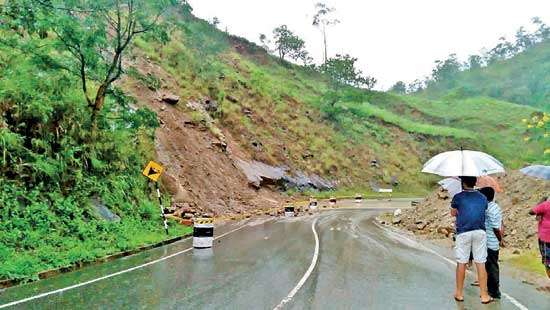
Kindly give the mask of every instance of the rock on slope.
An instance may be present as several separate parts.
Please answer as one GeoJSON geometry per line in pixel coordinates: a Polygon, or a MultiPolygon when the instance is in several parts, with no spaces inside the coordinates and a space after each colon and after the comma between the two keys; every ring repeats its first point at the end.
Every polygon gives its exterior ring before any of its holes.
{"type": "MultiPolygon", "coordinates": [[[[528,211],[544,196],[550,195],[550,182],[528,178],[515,170],[507,175],[498,179],[505,192],[498,194],[496,199],[502,208],[505,228],[505,241],[507,245],[514,248],[533,249],[537,248],[537,224],[535,218],[528,215],[528,211]]],[[[424,201],[413,209],[404,211],[400,216],[388,220],[395,225],[421,235],[425,235],[429,238],[434,239],[450,238],[454,229],[454,220],[450,215],[449,206],[451,201],[446,191],[438,189],[424,201]]]]}

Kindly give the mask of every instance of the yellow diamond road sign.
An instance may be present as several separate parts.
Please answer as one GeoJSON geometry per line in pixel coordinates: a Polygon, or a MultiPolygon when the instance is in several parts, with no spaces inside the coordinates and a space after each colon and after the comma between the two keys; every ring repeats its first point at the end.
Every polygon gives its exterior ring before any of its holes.
{"type": "Polygon", "coordinates": [[[153,161],[150,161],[143,171],[143,175],[156,182],[160,177],[164,169],[161,165],[153,161]]]}

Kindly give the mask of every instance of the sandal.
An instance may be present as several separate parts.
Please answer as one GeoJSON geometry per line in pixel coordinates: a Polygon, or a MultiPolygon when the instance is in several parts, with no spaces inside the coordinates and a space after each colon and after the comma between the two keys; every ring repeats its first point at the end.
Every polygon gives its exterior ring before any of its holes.
{"type": "Polygon", "coordinates": [[[493,298],[488,299],[490,300],[485,301],[481,301],[482,304],[489,304],[495,301],[495,299],[493,298]]]}
{"type": "Polygon", "coordinates": [[[464,298],[460,299],[455,296],[454,297],[455,301],[460,302],[464,302],[464,299],[462,299],[464,298]]]}

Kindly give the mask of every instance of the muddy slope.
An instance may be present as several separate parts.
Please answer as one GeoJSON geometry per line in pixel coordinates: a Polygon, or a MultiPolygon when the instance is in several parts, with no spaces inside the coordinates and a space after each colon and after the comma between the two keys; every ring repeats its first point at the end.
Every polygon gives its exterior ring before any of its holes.
{"type": "Polygon", "coordinates": [[[166,103],[162,98],[178,92],[179,84],[159,67],[143,59],[139,58],[131,65],[145,75],[149,73],[161,78],[162,86],[160,90],[152,90],[141,82],[128,77],[121,83],[126,92],[136,98],[138,106],[145,106],[156,112],[161,125],[156,132],[155,147],[157,155],[156,160],[163,164],[166,170],[162,178],[163,189],[172,195],[172,211],[181,209],[185,212],[211,212],[217,215],[246,214],[247,210],[272,208],[279,205],[283,198],[279,193],[264,188],[258,189],[251,188],[245,175],[235,164],[237,159],[248,160],[246,153],[242,152],[227,132],[216,132],[210,129],[204,121],[193,119],[193,113],[198,113],[189,109],[189,103],[180,101],[175,104],[166,103]]]}

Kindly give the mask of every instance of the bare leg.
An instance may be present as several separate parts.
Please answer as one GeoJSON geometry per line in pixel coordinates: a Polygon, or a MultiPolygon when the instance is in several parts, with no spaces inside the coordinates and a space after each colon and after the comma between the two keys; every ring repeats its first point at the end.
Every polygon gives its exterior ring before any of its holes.
{"type": "Polygon", "coordinates": [[[466,268],[466,264],[457,263],[456,272],[456,283],[455,298],[461,300],[465,299],[464,298],[464,291],[463,293],[466,268]]]}
{"type": "Polygon", "coordinates": [[[479,263],[475,263],[477,271],[478,278],[480,290],[480,294],[481,300],[482,302],[486,302],[490,300],[491,299],[489,295],[488,296],[487,283],[487,275],[484,263],[480,264],[479,263]]]}

